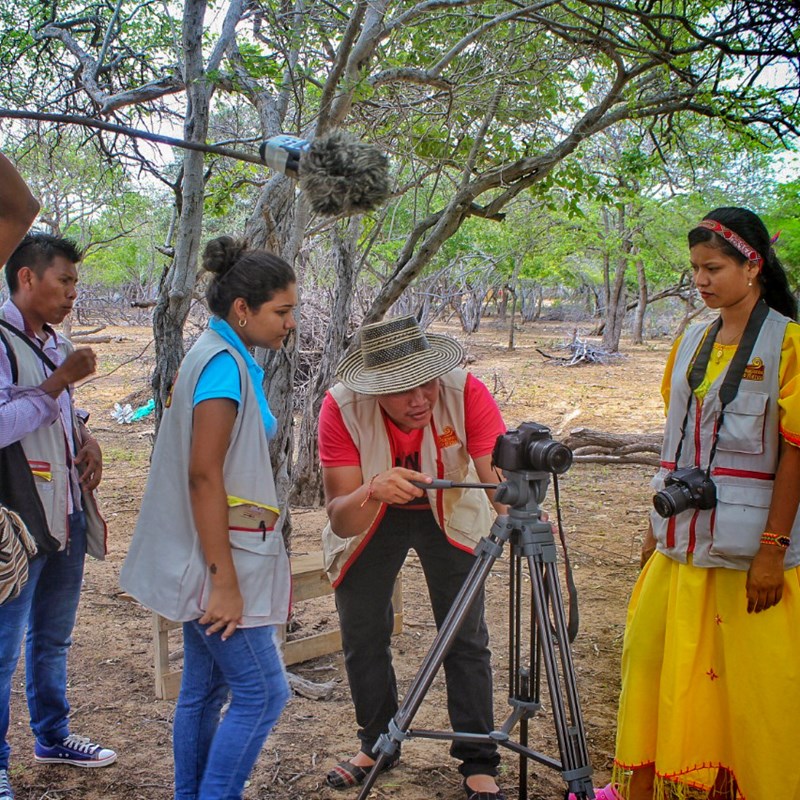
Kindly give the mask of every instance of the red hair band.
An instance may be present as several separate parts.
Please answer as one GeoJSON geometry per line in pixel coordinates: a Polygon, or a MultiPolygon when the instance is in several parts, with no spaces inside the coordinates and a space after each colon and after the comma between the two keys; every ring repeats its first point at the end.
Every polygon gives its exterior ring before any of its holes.
{"type": "Polygon", "coordinates": [[[719,235],[750,261],[756,263],[760,268],[763,264],[763,259],[761,255],[742,238],[736,233],[715,220],[708,218],[701,221],[697,227],[708,229],[719,235]]]}

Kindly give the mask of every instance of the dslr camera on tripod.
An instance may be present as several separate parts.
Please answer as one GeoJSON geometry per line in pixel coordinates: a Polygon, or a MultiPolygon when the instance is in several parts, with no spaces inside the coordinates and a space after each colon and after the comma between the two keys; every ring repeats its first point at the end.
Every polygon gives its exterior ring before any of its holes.
{"type": "Polygon", "coordinates": [[[502,470],[514,472],[532,471],[564,474],[572,464],[573,456],[572,451],[565,445],[553,440],[548,427],[532,422],[525,422],[518,427],[497,438],[492,456],[493,463],[502,470]]]}
{"type": "Polygon", "coordinates": [[[654,495],[653,504],[656,511],[661,517],[668,518],[676,515],[690,508],[701,510],[707,510],[716,507],[716,486],[704,470],[697,467],[687,467],[681,469],[677,469],[667,475],[665,479],[665,488],[654,495]]]}

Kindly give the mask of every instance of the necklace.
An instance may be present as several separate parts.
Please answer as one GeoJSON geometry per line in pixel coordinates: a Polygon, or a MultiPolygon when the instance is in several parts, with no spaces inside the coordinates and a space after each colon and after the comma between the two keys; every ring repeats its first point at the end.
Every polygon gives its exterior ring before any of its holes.
{"type": "Polygon", "coordinates": [[[729,347],[738,343],[742,335],[742,331],[739,332],[732,337],[724,337],[726,338],[730,338],[730,341],[722,341],[721,330],[717,335],[714,347],[714,352],[716,363],[720,362],[724,354],[726,347],[729,347]]]}

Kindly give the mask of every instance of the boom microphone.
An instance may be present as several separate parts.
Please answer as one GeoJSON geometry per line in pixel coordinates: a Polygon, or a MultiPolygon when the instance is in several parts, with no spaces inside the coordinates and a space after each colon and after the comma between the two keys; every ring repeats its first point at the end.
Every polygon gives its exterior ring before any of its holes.
{"type": "Polygon", "coordinates": [[[299,181],[300,188],[304,191],[314,212],[325,215],[355,214],[370,211],[384,201],[389,196],[390,184],[387,157],[374,145],[359,140],[345,131],[335,130],[312,141],[284,134],[273,137],[261,144],[259,150],[262,160],[271,168],[299,181]]]}

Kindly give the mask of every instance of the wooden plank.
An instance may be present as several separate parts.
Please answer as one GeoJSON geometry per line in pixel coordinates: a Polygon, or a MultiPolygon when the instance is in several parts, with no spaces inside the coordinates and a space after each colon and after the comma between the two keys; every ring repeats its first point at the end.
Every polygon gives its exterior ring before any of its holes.
{"type": "Polygon", "coordinates": [[[293,555],[290,557],[292,573],[294,575],[306,572],[318,572],[323,571],[323,556],[322,551],[316,551],[308,554],[298,555],[293,555]]]}
{"type": "Polygon", "coordinates": [[[183,623],[171,620],[168,619],[157,614],[157,612],[153,612],[156,617],[159,631],[166,632],[177,629],[182,628],[183,623]]]}
{"type": "Polygon", "coordinates": [[[300,556],[293,556],[291,560],[292,584],[292,603],[327,595],[333,593],[333,588],[323,568],[322,552],[313,553],[300,556]]]}
{"type": "Polygon", "coordinates": [[[172,700],[177,698],[179,693],[182,676],[182,670],[176,670],[162,676],[161,681],[156,686],[156,697],[159,699],[172,700]]]}
{"type": "Polygon", "coordinates": [[[285,643],[283,651],[284,662],[287,666],[304,662],[323,655],[327,655],[341,650],[341,635],[338,627],[336,630],[315,634],[291,641],[285,643]]]}
{"type": "Polygon", "coordinates": [[[169,628],[164,624],[170,622],[156,612],[152,612],[152,622],[154,653],[155,683],[156,697],[167,697],[164,693],[164,680],[170,672],[169,661],[169,647],[168,634],[169,628]]]}

